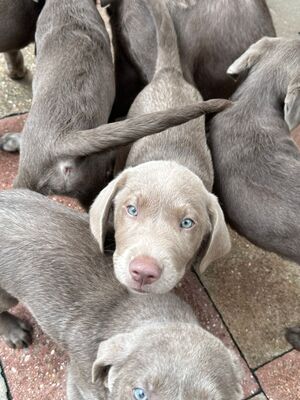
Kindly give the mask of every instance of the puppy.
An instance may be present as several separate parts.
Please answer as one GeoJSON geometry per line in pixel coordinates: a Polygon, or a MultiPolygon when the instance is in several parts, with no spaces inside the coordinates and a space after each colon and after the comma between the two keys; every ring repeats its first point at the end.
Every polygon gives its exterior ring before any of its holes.
{"type": "MultiPolygon", "coordinates": [[[[300,39],[263,38],[251,47],[229,67],[228,73],[235,77],[240,74],[247,75],[245,81],[232,97],[235,103],[232,109],[213,119],[210,130],[211,145],[216,175],[216,188],[229,220],[236,229],[254,243],[267,250],[275,252],[300,264],[300,154],[299,149],[291,138],[290,133],[300,122],[300,39]]],[[[286,329],[286,339],[295,349],[300,350],[300,325],[286,329]]]]}
{"type": "MultiPolygon", "coordinates": [[[[178,127],[138,141],[131,147],[126,164],[127,168],[102,191],[94,203],[90,211],[92,231],[103,251],[109,212],[114,202],[114,222],[116,249],[113,256],[115,272],[119,281],[131,290],[142,292],[163,293],[172,289],[180,280],[188,268],[199,258],[198,272],[202,272],[213,261],[225,255],[230,249],[230,239],[221,209],[215,196],[210,193],[213,183],[213,171],[211,158],[206,142],[203,116],[178,127]]],[[[146,2],[157,28],[158,52],[155,75],[152,81],[139,95],[130,109],[129,116],[134,116],[202,100],[198,91],[184,80],[181,69],[174,27],[167,8],[163,2],[156,0],[151,2],[146,2]]],[[[226,102],[216,100],[216,110],[226,106],[226,102]]]]}
{"type": "Polygon", "coordinates": [[[128,293],[114,278],[110,260],[99,253],[99,247],[90,234],[87,216],[70,210],[36,193],[24,189],[0,192],[1,249],[0,255],[0,333],[11,347],[23,348],[31,343],[30,326],[6,311],[19,301],[25,304],[31,311],[42,329],[68,353],[69,359],[67,386],[67,399],[72,400],[112,400],[165,398],[171,400],[179,399],[242,400],[242,395],[238,364],[233,355],[220,341],[200,327],[190,307],[173,294],[141,296],[128,293]]]}
{"type": "MultiPolygon", "coordinates": [[[[97,130],[89,130],[107,122],[113,101],[115,92],[112,59],[109,38],[102,20],[96,8],[94,0],[71,0],[67,2],[59,0],[47,0],[37,23],[36,41],[37,49],[36,71],[33,82],[33,100],[31,109],[23,131],[18,174],[14,183],[15,187],[26,188],[46,194],[61,194],[77,198],[86,209],[99,192],[108,182],[113,169],[114,159],[113,152],[100,153],[109,137],[111,148],[115,145],[114,136],[118,137],[118,132],[126,138],[129,129],[135,139],[134,133],[139,131],[139,137],[164,129],[175,124],[185,122],[191,118],[188,110],[181,110],[181,114],[175,110],[166,114],[141,118],[133,123],[129,122],[107,126],[103,125],[97,130]]],[[[202,104],[198,110],[193,106],[195,117],[202,114],[202,104]]]]}
{"type": "MultiPolygon", "coordinates": [[[[161,0],[167,5],[174,23],[178,39],[178,44],[183,75],[187,81],[198,88],[204,99],[219,97],[229,97],[236,88],[238,83],[230,79],[226,73],[227,67],[253,43],[264,36],[275,36],[275,32],[271,17],[265,0],[161,0]]],[[[151,0],[100,0],[103,5],[111,5],[108,9],[111,15],[111,21],[115,54],[117,95],[111,118],[126,114],[133,100],[146,84],[151,81],[154,75],[157,50],[155,39],[155,25],[148,10],[147,3],[151,4],[151,0]]]]}
{"type": "Polygon", "coordinates": [[[237,60],[228,68],[228,73],[234,76],[243,73],[247,75],[244,82],[233,96],[234,106],[213,118],[209,133],[216,177],[216,189],[229,220],[238,231],[258,246],[300,263],[300,153],[289,132],[300,123],[300,39],[264,38],[253,45],[237,60]]]}
{"type": "Polygon", "coordinates": [[[40,12],[46,0],[0,0],[0,52],[4,52],[5,59],[7,64],[8,74],[12,79],[21,79],[25,77],[27,70],[24,64],[24,60],[20,50],[34,40],[34,36],[36,27],[36,22],[40,12]]]}

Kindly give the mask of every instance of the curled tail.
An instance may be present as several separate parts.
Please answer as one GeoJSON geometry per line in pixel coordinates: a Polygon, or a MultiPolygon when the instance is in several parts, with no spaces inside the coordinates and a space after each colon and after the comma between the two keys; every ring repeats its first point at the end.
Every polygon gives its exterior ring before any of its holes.
{"type": "Polygon", "coordinates": [[[143,137],[153,134],[161,132],[174,126],[180,125],[207,113],[217,113],[232,105],[231,101],[220,99],[215,99],[184,106],[142,115],[118,122],[102,125],[94,129],[69,133],[57,144],[58,152],[57,156],[70,156],[74,157],[81,156],[86,156],[93,153],[109,150],[115,147],[129,144],[143,137]]]}
{"type": "Polygon", "coordinates": [[[173,22],[167,6],[164,0],[148,0],[144,2],[151,15],[154,21],[155,26],[156,30],[157,44],[157,55],[156,68],[155,73],[157,73],[161,70],[166,68],[170,68],[178,70],[182,73],[182,71],[177,41],[177,37],[173,22]]]}

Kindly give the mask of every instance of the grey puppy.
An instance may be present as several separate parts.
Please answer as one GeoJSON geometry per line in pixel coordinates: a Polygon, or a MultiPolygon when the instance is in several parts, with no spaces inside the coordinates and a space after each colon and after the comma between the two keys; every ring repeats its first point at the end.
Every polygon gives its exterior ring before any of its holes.
{"type": "MultiPolygon", "coordinates": [[[[178,39],[178,45],[183,73],[186,80],[198,88],[204,99],[219,97],[229,97],[238,85],[226,75],[226,68],[253,43],[264,36],[275,36],[275,32],[271,17],[265,0],[161,0],[167,5],[173,20],[178,39]]],[[[136,95],[146,84],[152,80],[154,74],[157,49],[155,38],[155,25],[148,10],[147,2],[140,0],[100,0],[103,5],[109,4],[115,51],[117,96],[113,112],[113,117],[126,114],[128,109],[136,95]]]]}
{"type": "MultiPolygon", "coordinates": [[[[210,128],[210,139],[216,177],[216,189],[228,218],[233,226],[255,244],[267,250],[275,252],[300,264],[300,153],[289,132],[300,123],[300,39],[263,38],[251,47],[229,67],[228,73],[234,76],[241,74],[247,75],[245,81],[232,97],[235,103],[233,107],[213,119],[210,128]]],[[[286,338],[296,349],[300,350],[300,325],[286,330],[286,338]]]]}
{"type": "Polygon", "coordinates": [[[236,75],[247,72],[247,77],[241,86],[232,97],[234,103],[233,107],[214,117],[212,121],[209,134],[216,176],[216,189],[229,220],[238,231],[260,247],[275,252],[300,264],[300,153],[289,132],[300,123],[300,39],[264,38],[253,45],[227,69],[229,74],[236,75]]]}
{"type": "MultiPolygon", "coordinates": [[[[203,116],[185,124],[135,142],[130,150],[126,163],[127,168],[112,181],[98,196],[91,209],[91,228],[102,249],[108,224],[109,212],[113,207],[116,245],[114,256],[114,266],[116,275],[122,283],[132,290],[162,293],[172,289],[180,280],[188,268],[198,259],[197,272],[202,272],[213,261],[225,255],[230,249],[230,239],[222,211],[215,196],[211,194],[213,182],[213,170],[211,157],[206,141],[204,122],[203,116]]],[[[202,100],[200,93],[183,78],[173,23],[166,5],[159,0],[154,0],[147,3],[157,29],[158,53],[154,78],[138,96],[131,107],[129,115],[133,117],[151,112],[200,101],[202,100]]],[[[216,100],[215,111],[219,111],[228,104],[224,101],[216,100]]]]}
{"type": "Polygon", "coordinates": [[[26,190],[13,190],[0,193],[0,238],[1,242],[0,261],[0,333],[11,347],[21,348],[30,344],[31,327],[6,311],[20,301],[28,307],[43,330],[67,352],[70,360],[68,370],[67,393],[68,400],[131,400],[165,398],[169,400],[182,399],[229,400],[240,400],[242,396],[239,367],[234,355],[216,338],[200,327],[190,307],[173,294],[141,296],[128,293],[114,278],[110,260],[99,253],[99,247],[90,234],[87,215],[75,212],[40,195],[26,190]]]}
{"type": "Polygon", "coordinates": [[[21,79],[25,77],[27,71],[24,65],[24,61],[23,56],[20,50],[34,40],[34,36],[36,27],[36,22],[40,12],[46,0],[0,0],[0,52],[3,52],[7,63],[8,71],[8,75],[13,79],[21,79]]]}
{"type": "Polygon", "coordinates": [[[189,110],[174,110],[156,115],[146,116],[136,120],[101,126],[95,130],[91,129],[107,122],[115,94],[113,67],[109,38],[104,25],[93,0],[71,0],[67,2],[59,0],[48,0],[41,13],[37,23],[36,40],[37,49],[36,70],[33,82],[33,97],[32,106],[22,134],[22,141],[18,174],[14,182],[15,187],[26,188],[46,194],[54,193],[76,197],[86,209],[99,192],[109,181],[114,161],[113,152],[97,153],[108,147],[108,138],[110,148],[115,145],[119,136],[123,138],[122,145],[129,134],[131,141],[146,134],[157,132],[200,115],[207,106],[201,104],[198,108],[194,106],[189,110]]]}

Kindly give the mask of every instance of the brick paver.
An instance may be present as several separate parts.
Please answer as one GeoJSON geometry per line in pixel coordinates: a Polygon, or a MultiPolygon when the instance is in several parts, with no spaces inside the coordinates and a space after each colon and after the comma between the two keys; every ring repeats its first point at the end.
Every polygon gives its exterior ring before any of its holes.
{"type": "Polygon", "coordinates": [[[267,364],[256,371],[256,375],[258,378],[263,389],[269,400],[300,400],[300,352],[293,351],[267,364]]]}

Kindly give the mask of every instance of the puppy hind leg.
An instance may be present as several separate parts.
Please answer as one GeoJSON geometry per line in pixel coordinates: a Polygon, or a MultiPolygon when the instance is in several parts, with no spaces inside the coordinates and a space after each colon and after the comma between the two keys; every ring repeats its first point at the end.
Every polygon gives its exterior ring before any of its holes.
{"type": "Polygon", "coordinates": [[[6,61],[8,72],[8,76],[12,79],[17,80],[22,79],[26,76],[27,72],[27,70],[24,64],[24,59],[21,51],[19,50],[16,50],[5,53],[4,52],[4,56],[6,61]]]}
{"type": "Polygon", "coordinates": [[[28,323],[23,321],[17,317],[7,312],[7,310],[14,306],[18,304],[18,300],[7,293],[7,292],[0,288],[0,334],[9,347],[14,348],[21,348],[28,347],[32,342],[32,327],[28,323]]]}
{"type": "Polygon", "coordinates": [[[71,371],[71,370],[68,371],[67,382],[67,400],[84,400],[76,384],[76,379],[74,379],[74,377],[71,371]]]}

